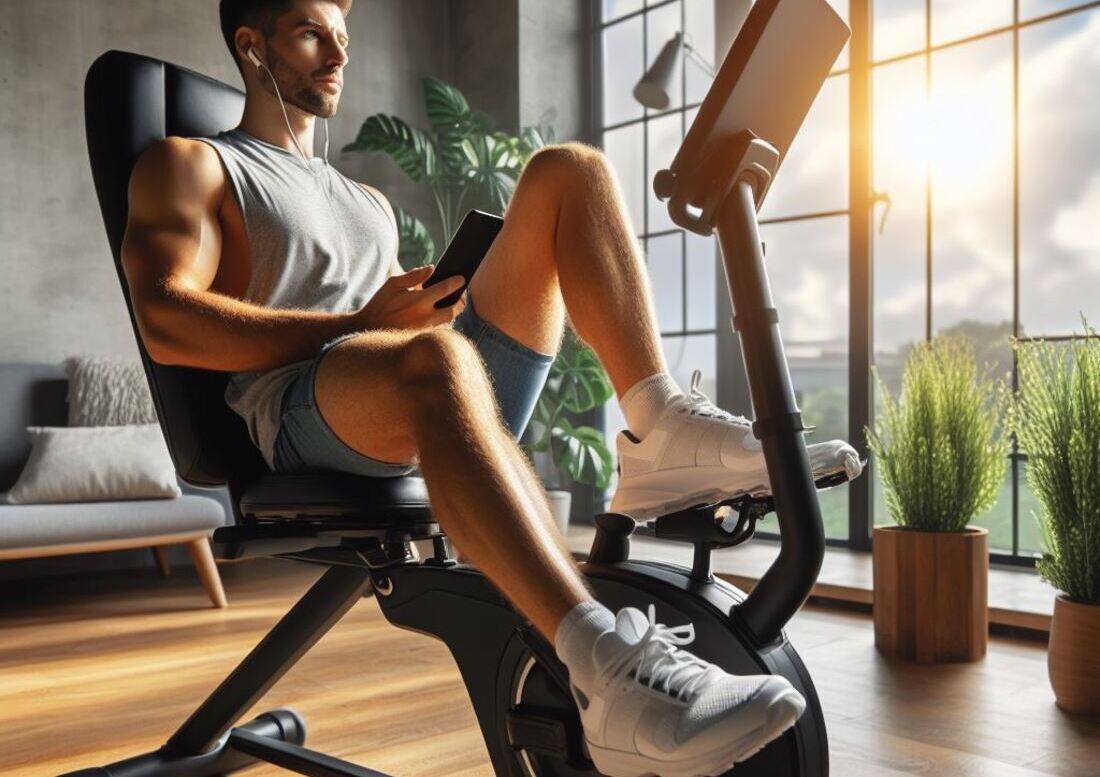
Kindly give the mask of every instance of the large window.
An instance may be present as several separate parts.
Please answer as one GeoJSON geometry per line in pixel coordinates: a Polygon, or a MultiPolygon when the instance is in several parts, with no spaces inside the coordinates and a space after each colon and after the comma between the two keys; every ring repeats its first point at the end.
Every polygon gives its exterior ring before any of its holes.
{"type": "MultiPolygon", "coordinates": [[[[1081,330],[1079,313],[1100,321],[1100,146],[1096,130],[1100,118],[1100,2],[1074,3],[1067,0],[850,0],[836,0],[832,5],[862,36],[863,45],[843,52],[812,107],[760,216],[769,272],[798,403],[814,432],[806,440],[860,439],[863,425],[872,423],[876,399],[870,375],[850,378],[850,364],[874,364],[896,396],[906,351],[916,342],[950,330],[971,336],[982,365],[1015,379],[1009,336],[1063,338],[1081,330]],[[851,228],[849,203],[874,200],[871,230],[851,228]],[[860,125],[870,128],[871,144],[858,143],[860,125]],[[871,332],[853,332],[852,321],[869,321],[871,332]],[[867,294],[849,295],[866,275],[867,294]]],[[[621,178],[633,224],[647,261],[669,367],[686,390],[693,368],[703,370],[702,388],[713,398],[716,367],[725,355],[716,352],[716,298],[724,294],[713,241],[675,230],[650,188],[654,173],[671,160],[710,82],[695,61],[683,56],[671,107],[662,113],[645,109],[632,98],[633,85],[677,30],[715,66],[714,0],[597,0],[594,42],[599,64],[597,136],[621,178]]],[[[1025,481],[1026,456],[1013,452],[999,502],[975,523],[989,527],[997,556],[1029,563],[1039,544],[1032,513],[1039,508],[1025,481]]],[[[866,488],[836,488],[821,494],[827,537],[866,548],[871,524],[890,522],[877,472],[866,488]]],[[[613,399],[606,415],[610,436],[626,425],[613,399]]]]}
{"type": "MultiPolygon", "coordinates": [[[[981,364],[1015,380],[1009,337],[1059,339],[1081,331],[1080,312],[1096,320],[1100,311],[1100,233],[1094,221],[1100,212],[1100,152],[1096,129],[1100,114],[1100,63],[1093,54],[1100,45],[1100,4],[1045,0],[918,0],[873,0],[871,68],[874,140],[874,189],[889,194],[892,207],[874,238],[874,362],[896,396],[905,352],[915,342],[944,332],[964,332],[972,341],[981,364]]],[[[1040,509],[1025,480],[1026,456],[1013,451],[997,505],[974,522],[989,528],[992,551],[1003,560],[1029,561],[1040,547],[1034,515],[1040,509]]],[[[881,486],[875,478],[873,522],[890,522],[881,486]]]]}
{"type": "MultiPolygon", "coordinates": [[[[601,0],[598,45],[602,52],[600,141],[622,184],[629,214],[647,266],[666,360],[677,382],[687,391],[694,368],[702,372],[699,389],[714,398],[716,373],[716,244],[714,238],[703,238],[677,228],[669,218],[666,205],[656,198],[650,185],[656,172],[669,166],[710,84],[709,75],[692,59],[681,57],[668,109],[660,112],[645,108],[632,97],[633,88],[668,40],[681,31],[706,61],[714,63],[715,0],[668,0],[643,4],[642,0],[601,0]]],[[[615,433],[627,425],[615,397],[606,406],[606,428],[612,447],[615,433]]],[[[604,500],[604,510],[616,485],[614,480],[604,500]]]]}
{"type": "MultiPolygon", "coordinates": [[[[602,0],[598,34],[601,53],[601,143],[619,176],[649,271],[664,350],[672,374],[687,392],[693,369],[702,370],[700,389],[715,399],[718,358],[716,322],[717,295],[728,295],[718,266],[716,238],[703,238],[675,227],[650,185],[656,172],[670,164],[709,86],[710,78],[695,60],[682,56],[669,108],[659,113],[642,107],[631,95],[634,86],[668,40],[680,30],[700,55],[715,67],[715,0],[665,0],[661,2],[602,0]]],[[[784,340],[799,404],[807,423],[817,427],[809,441],[847,437],[847,263],[847,49],[808,115],[761,215],[762,237],[767,247],[772,291],[783,314],[784,340]]],[[[848,531],[848,498],[845,488],[822,493],[822,507],[829,537],[845,539],[848,531]]],[[[608,404],[606,426],[610,438],[626,424],[615,399],[608,404]]],[[[833,4],[846,16],[846,1],[833,4]]]]}

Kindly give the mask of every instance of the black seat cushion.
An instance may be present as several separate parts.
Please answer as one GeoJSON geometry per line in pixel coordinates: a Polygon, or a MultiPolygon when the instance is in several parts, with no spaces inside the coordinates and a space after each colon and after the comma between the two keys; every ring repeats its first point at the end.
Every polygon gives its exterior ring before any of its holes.
{"type": "Polygon", "coordinates": [[[365,525],[381,525],[431,520],[427,489],[423,478],[410,475],[390,478],[373,478],[338,472],[320,472],[282,473],[261,476],[251,481],[239,500],[239,509],[244,516],[260,519],[285,518],[329,518],[352,517],[365,525]]]}

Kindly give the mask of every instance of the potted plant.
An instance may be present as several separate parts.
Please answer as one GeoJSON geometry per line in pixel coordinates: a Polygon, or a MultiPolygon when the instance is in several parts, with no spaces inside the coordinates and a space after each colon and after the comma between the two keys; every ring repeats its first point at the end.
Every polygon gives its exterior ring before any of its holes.
{"type": "MultiPolygon", "coordinates": [[[[460,90],[431,77],[423,79],[429,130],[416,129],[398,117],[378,113],[364,120],[356,140],[343,148],[343,152],[376,151],[386,153],[414,181],[423,181],[432,189],[445,247],[467,210],[474,208],[499,215],[505,212],[523,168],[533,153],[554,138],[552,129],[544,125],[522,128],[518,138],[492,129],[488,116],[471,108],[460,90]]],[[[538,452],[549,457],[553,472],[546,477],[551,507],[563,531],[567,528],[571,495],[558,475],[566,475],[573,480],[606,489],[614,468],[602,432],[589,426],[575,426],[569,415],[586,412],[607,402],[614,390],[595,353],[579,339],[567,323],[562,346],[554,361],[532,417],[532,430],[538,430],[534,443],[521,446],[533,458],[538,452]]],[[[420,220],[395,204],[400,239],[399,262],[405,270],[439,261],[436,246],[427,227],[420,220]]]]}
{"type": "Polygon", "coordinates": [[[876,647],[885,655],[924,663],[980,659],[985,654],[988,637],[987,583],[988,573],[988,532],[984,528],[968,526],[969,520],[993,507],[1003,480],[1009,448],[1006,434],[996,434],[1005,398],[1004,384],[991,385],[987,375],[978,376],[972,347],[967,339],[956,335],[938,337],[914,347],[907,358],[899,401],[895,401],[875,369],[884,404],[873,429],[865,428],[869,448],[876,457],[888,508],[897,526],[876,526],[873,531],[874,622],[876,647]]]}
{"type": "Polygon", "coordinates": [[[1041,515],[1035,516],[1041,530],[1043,553],[1036,565],[1040,576],[1058,590],[1049,639],[1048,666],[1050,680],[1058,706],[1069,712],[1100,715],[1100,338],[1082,316],[1086,335],[1066,345],[1041,341],[1027,343],[1011,340],[1018,359],[1019,390],[1008,412],[1008,423],[1027,459],[1027,481],[1041,508],[1041,515]]]}

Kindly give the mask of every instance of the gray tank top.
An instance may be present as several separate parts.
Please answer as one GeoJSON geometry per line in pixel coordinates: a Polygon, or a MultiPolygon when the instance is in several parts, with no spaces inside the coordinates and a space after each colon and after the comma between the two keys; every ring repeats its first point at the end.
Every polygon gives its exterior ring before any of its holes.
{"type": "MultiPolygon", "coordinates": [[[[242,212],[252,256],[252,275],[243,299],[263,307],[344,313],[361,309],[388,278],[399,236],[384,207],[371,193],[316,157],[307,169],[300,156],[234,128],[211,138],[194,137],[212,146],[218,152],[242,212]]],[[[224,395],[227,404],[245,420],[252,440],[272,470],[274,445],[280,423],[280,408],[284,391],[296,374],[311,362],[304,360],[257,372],[232,372],[224,395]]]]}

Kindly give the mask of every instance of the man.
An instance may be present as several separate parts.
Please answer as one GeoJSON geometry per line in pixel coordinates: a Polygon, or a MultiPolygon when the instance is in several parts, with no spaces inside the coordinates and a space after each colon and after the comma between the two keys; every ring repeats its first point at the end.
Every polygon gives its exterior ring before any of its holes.
{"type": "MultiPolygon", "coordinates": [[[[463,555],[484,572],[553,645],[567,667],[592,760],[608,776],[718,774],[791,726],[804,709],[803,697],[781,677],[735,677],[679,648],[684,640],[633,607],[614,614],[594,599],[557,531],[538,480],[516,443],[525,428],[561,338],[566,312],[580,337],[594,348],[609,373],[630,428],[617,437],[621,477],[610,509],[644,519],[666,512],[675,504],[770,488],[763,457],[747,421],[717,408],[693,388],[688,397],[672,379],[662,355],[650,293],[615,176],[598,150],[574,142],[543,149],[532,158],[518,183],[501,232],[459,302],[439,310],[433,304],[463,285],[458,278],[424,289],[432,267],[402,272],[397,260],[397,226],[383,193],[350,180],[313,155],[315,118],[335,115],[349,58],[345,19],[353,0],[220,0],[223,34],[245,81],[247,99],[240,126],[209,139],[168,138],[144,152],[133,172],[123,259],[144,344],[154,361],[232,372],[225,399],[245,418],[253,440],[273,470],[334,469],[376,477],[406,475],[419,465],[437,521],[463,555]]],[[[838,440],[810,448],[815,475],[861,472],[855,449],[838,440]]]]}

